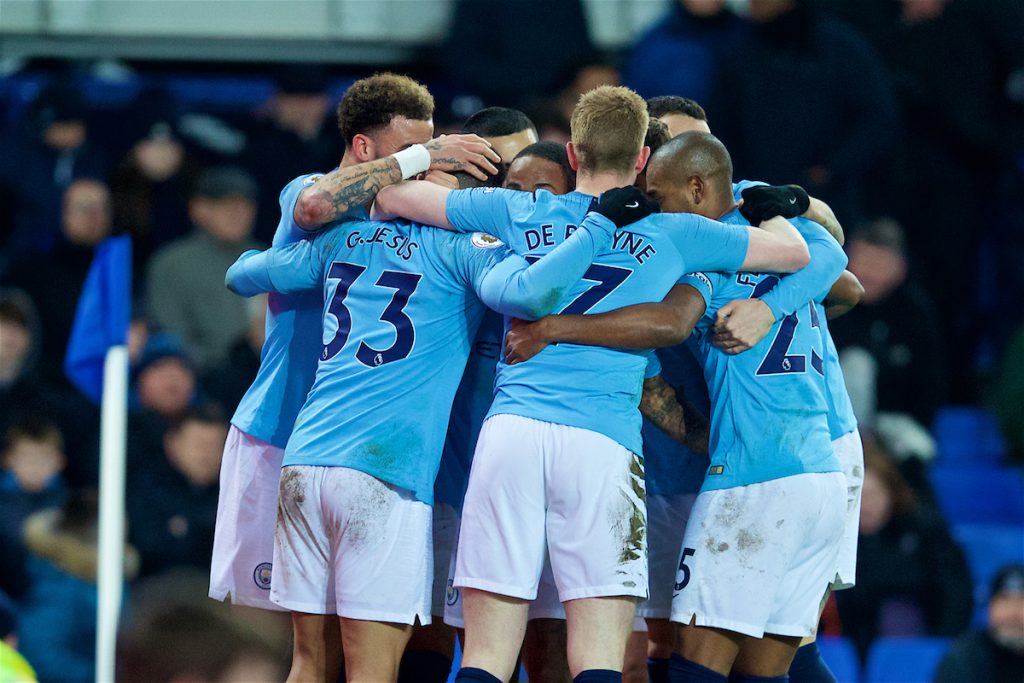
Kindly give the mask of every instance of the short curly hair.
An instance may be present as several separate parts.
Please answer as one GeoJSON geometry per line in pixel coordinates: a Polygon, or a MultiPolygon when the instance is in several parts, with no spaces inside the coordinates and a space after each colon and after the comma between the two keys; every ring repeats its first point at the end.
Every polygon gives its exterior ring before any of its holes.
{"type": "Polygon", "coordinates": [[[435,107],[434,99],[425,86],[409,77],[392,73],[380,73],[357,81],[346,91],[337,108],[338,124],[346,147],[350,147],[356,134],[366,134],[387,126],[395,116],[400,116],[414,120],[431,120],[435,107]]]}

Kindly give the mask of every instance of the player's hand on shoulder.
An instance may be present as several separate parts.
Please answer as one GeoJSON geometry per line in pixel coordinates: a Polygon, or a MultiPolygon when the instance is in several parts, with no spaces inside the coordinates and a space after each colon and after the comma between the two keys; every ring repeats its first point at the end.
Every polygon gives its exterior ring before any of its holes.
{"type": "Polygon", "coordinates": [[[440,186],[455,190],[460,189],[459,179],[454,175],[445,171],[435,170],[430,170],[424,175],[422,179],[440,186]]]}
{"type": "Polygon", "coordinates": [[[718,310],[713,331],[712,343],[725,353],[735,355],[756,346],[768,333],[775,322],[774,315],[768,305],[758,299],[738,299],[728,303],[718,310]]]}
{"type": "Polygon", "coordinates": [[[609,190],[603,193],[591,210],[606,217],[620,228],[643,219],[653,213],[660,211],[660,204],[634,186],[628,186],[609,190]]]}
{"type": "Polygon", "coordinates": [[[431,159],[430,170],[450,172],[464,171],[483,181],[499,172],[495,164],[500,163],[500,157],[486,140],[474,134],[455,134],[453,135],[442,135],[432,140],[425,145],[431,159]]]}
{"type": "Polygon", "coordinates": [[[739,208],[740,212],[754,227],[764,221],[777,216],[785,218],[794,218],[803,214],[809,208],[810,200],[808,193],[801,187],[797,185],[787,185],[783,186],[753,186],[745,188],[742,192],[742,202],[739,208]]]}
{"type": "Polygon", "coordinates": [[[539,353],[549,345],[542,332],[544,319],[534,322],[530,322],[519,319],[512,318],[509,332],[505,335],[504,346],[504,359],[507,364],[512,365],[527,361],[539,353]]]}

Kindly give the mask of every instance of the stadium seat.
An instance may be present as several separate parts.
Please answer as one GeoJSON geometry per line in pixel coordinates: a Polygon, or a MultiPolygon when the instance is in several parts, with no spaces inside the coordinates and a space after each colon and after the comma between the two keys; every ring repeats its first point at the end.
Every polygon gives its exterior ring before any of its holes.
{"type": "Polygon", "coordinates": [[[865,680],[868,683],[931,683],[935,670],[950,646],[950,640],[942,638],[881,638],[872,645],[867,660],[865,680]]]}
{"type": "Polygon", "coordinates": [[[971,407],[950,406],[941,409],[936,416],[933,428],[933,434],[938,446],[938,463],[942,465],[957,465],[962,466],[998,464],[1006,453],[1006,445],[999,428],[998,422],[994,414],[988,410],[971,407]]]}
{"type": "Polygon", "coordinates": [[[964,550],[969,564],[974,586],[975,608],[974,623],[979,626],[984,623],[989,586],[996,573],[1005,565],[1013,563],[1024,563],[1024,525],[986,524],[960,524],[953,527],[952,534],[964,550]]]}
{"type": "Polygon", "coordinates": [[[860,683],[860,663],[854,646],[848,639],[840,637],[820,637],[816,640],[822,657],[836,678],[839,683],[860,683]]]}
{"type": "Polygon", "coordinates": [[[948,523],[952,525],[966,523],[1024,524],[1024,479],[1018,471],[1011,468],[988,465],[971,467],[936,466],[931,472],[931,481],[940,505],[948,523]]]}

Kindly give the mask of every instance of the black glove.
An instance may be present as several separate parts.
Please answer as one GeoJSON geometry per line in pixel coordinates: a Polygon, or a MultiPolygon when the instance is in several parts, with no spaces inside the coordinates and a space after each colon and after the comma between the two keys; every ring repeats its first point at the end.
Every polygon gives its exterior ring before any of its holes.
{"type": "Polygon", "coordinates": [[[648,197],[640,190],[634,186],[626,186],[605,191],[596,202],[591,205],[590,210],[604,216],[610,220],[619,228],[638,221],[661,210],[658,202],[648,197]]]}
{"type": "Polygon", "coordinates": [[[802,215],[809,208],[810,198],[806,191],[798,185],[788,185],[784,186],[754,186],[746,188],[742,191],[743,202],[740,208],[740,212],[752,225],[756,226],[762,222],[776,216],[781,216],[788,219],[802,215]]]}

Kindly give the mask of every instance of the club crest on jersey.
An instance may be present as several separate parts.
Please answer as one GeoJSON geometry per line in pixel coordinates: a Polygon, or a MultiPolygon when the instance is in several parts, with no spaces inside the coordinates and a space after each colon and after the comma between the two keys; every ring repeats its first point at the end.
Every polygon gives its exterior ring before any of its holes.
{"type": "Polygon", "coordinates": [[[472,235],[471,240],[473,245],[479,248],[485,249],[494,248],[501,246],[504,244],[501,240],[487,233],[477,232],[472,235]]]}
{"type": "Polygon", "coordinates": [[[720,475],[724,474],[724,466],[720,465],[716,465],[709,468],[708,475],[720,475]]]}
{"type": "Polygon", "coordinates": [[[264,590],[268,590],[271,588],[272,564],[268,562],[258,564],[254,570],[253,577],[254,581],[258,587],[264,590]]]}

